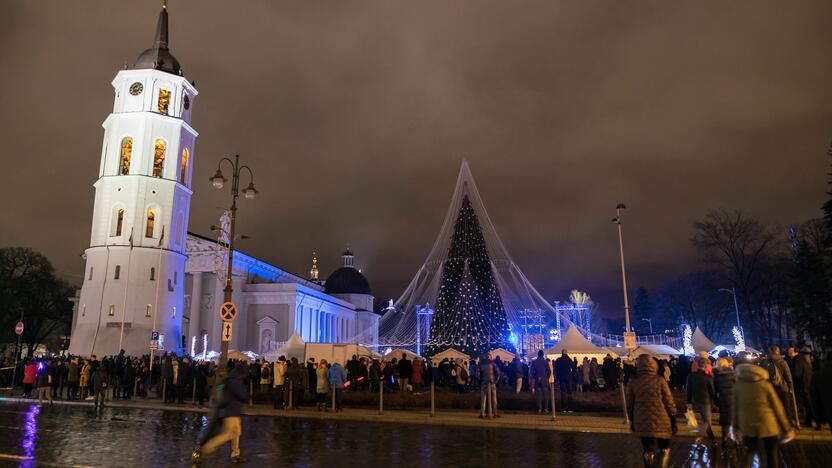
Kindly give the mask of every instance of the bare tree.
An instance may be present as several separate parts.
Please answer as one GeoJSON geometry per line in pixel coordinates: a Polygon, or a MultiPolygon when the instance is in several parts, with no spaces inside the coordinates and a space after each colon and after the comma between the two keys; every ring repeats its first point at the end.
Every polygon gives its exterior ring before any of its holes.
{"type": "MultiPolygon", "coordinates": [[[[694,223],[695,233],[691,243],[703,251],[706,260],[723,278],[725,288],[731,287],[735,288],[745,329],[749,323],[754,333],[749,340],[760,346],[772,344],[776,330],[783,330],[777,327],[778,315],[783,314],[787,308],[779,291],[779,275],[771,276],[776,272],[784,253],[783,248],[785,244],[773,228],[738,210],[730,211],[720,209],[707,213],[704,219],[694,223]]],[[[782,340],[782,334],[778,331],[776,337],[782,340]]]]}
{"type": "Polygon", "coordinates": [[[685,274],[670,281],[659,289],[656,296],[656,318],[665,323],[689,324],[693,327],[700,326],[712,339],[728,338],[730,335],[732,310],[729,306],[730,298],[726,298],[717,291],[720,283],[720,274],[713,271],[699,270],[685,274]]]}

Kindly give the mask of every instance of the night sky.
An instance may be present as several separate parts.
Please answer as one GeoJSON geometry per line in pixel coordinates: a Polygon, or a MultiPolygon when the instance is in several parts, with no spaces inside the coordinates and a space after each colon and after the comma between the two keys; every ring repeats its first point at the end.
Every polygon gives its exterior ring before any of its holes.
{"type": "MultiPolygon", "coordinates": [[[[323,277],[339,266],[341,249],[352,247],[379,300],[398,297],[428,253],[441,226],[462,158],[468,159],[488,211],[509,252],[546,299],[565,299],[572,287],[590,292],[607,316],[622,310],[616,231],[610,221],[617,203],[625,202],[624,229],[630,286],[652,288],[695,265],[695,253],[689,243],[692,221],[713,208],[738,208],[783,227],[820,214],[830,159],[824,155],[832,135],[832,1],[789,2],[443,1],[308,2],[173,0],[169,4],[171,49],[201,93],[194,103],[193,126],[201,133],[195,148],[190,230],[206,235],[228,201],[228,191],[218,192],[208,182],[220,157],[238,153],[254,170],[260,199],[240,201],[239,231],[252,237],[240,249],[293,272],[308,275],[312,250],[318,250],[323,277]]],[[[152,43],[160,1],[0,1],[0,151],[5,174],[0,190],[4,204],[0,246],[28,246],[47,254],[62,276],[80,284],[83,265],[80,255],[88,244],[103,132],[101,124],[112,109],[112,78],[152,43]]]]}

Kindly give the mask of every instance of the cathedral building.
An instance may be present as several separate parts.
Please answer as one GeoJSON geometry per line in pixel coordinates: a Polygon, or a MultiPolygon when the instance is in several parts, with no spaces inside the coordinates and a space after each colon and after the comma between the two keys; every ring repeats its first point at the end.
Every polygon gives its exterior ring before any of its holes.
{"type": "MultiPolygon", "coordinates": [[[[90,243],[84,254],[85,264],[84,282],[75,303],[69,353],[81,355],[112,355],[123,349],[130,355],[149,354],[152,345],[163,351],[190,353],[197,348],[220,349],[220,308],[225,271],[224,244],[188,233],[188,220],[192,193],[192,170],[196,157],[194,146],[198,133],[191,125],[191,114],[197,92],[168,46],[168,11],[164,5],[159,15],[153,46],[140,54],[132,66],[118,72],[112,83],[115,98],[112,112],[105,120],[103,146],[95,193],[90,243]]],[[[356,335],[377,337],[378,318],[373,312],[373,298],[366,278],[354,268],[352,252],[344,252],[343,265],[325,283],[317,280],[317,258],[308,279],[301,278],[260,260],[235,251],[232,280],[238,311],[231,348],[261,352],[274,349],[296,330],[306,341],[347,342],[356,335]]]]}
{"type": "MultiPolygon", "coordinates": [[[[238,251],[234,252],[232,270],[233,303],[238,307],[230,349],[251,351],[261,354],[277,350],[295,331],[304,342],[353,343],[356,336],[360,335],[364,346],[376,347],[378,339],[378,315],[373,312],[374,299],[367,279],[355,268],[353,254],[349,249],[342,254],[342,267],[333,272],[325,281],[317,281],[317,258],[313,256],[313,265],[308,280],[238,251]]],[[[189,354],[198,355],[206,351],[219,351],[221,323],[218,311],[223,298],[226,250],[223,242],[189,234],[188,239],[185,284],[185,300],[187,315],[183,320],[183,335],[189,354]]]]}

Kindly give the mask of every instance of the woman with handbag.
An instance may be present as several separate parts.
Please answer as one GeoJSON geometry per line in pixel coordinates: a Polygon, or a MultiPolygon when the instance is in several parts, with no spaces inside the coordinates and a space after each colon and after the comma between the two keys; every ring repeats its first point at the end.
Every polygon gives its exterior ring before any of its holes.
{"type": "Polygon", "coordinates": [[[643,354],[638,357],[636,365],[636,377],[629,382],[626,389],[626,402],[633,433],[641,439],[644,463],[646,467],[656,466],[667,467],[670,461],[670,439],[674,431],[673,416],[676,410],[672,395],[665,379],[657,374],[658,364],[656,360],[648,355],[643,354]],[[658,463],[656,463],[656,448],[658,448],[658,463]]]}
{"type": "Polygon", "coordinates": [[[765,455],[765,463],[758,466],[772,468],[779,467],[780,458],[778,437],[784,441],[792,440],[794,433],[782,404],[773,386],[769,381],[768,371],[761,367],[751,364],[741,364],[736,367],[736,380],[731,408],[731,418],[733,430],[740,432],[748,449],[743,466],[751,466],[755,455],[759,454],[762,462],[761,444],[765,455]]]}

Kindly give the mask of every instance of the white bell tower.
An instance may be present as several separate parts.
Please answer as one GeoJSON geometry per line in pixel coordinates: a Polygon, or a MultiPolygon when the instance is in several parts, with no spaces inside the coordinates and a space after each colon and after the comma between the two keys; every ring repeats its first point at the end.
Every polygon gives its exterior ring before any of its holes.
{"type": "Polygon", "coordinates": [[[159,18],[153,46],[141,54],[133,67],[119,72],[112,83],[115,93],[113,110],[103,123],[104,135],[98,179],[95,183],[95,196],[90,245],[85,252],[86,266],[84,281],[75,317],[69,353],[83,355],[115,355],[123,348],[130,355],[148,354],[152,330],[164,335],[160,347],[167,351],[180,351],[183,347],[182,329],[185,246],[191,195],[191,176],[197,132],[190,126],[192,106],[198,90],[183,77],[181,66],[168,49],[168,11],[163,5],[159,18]]]}

